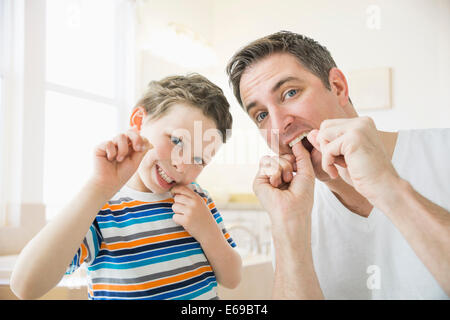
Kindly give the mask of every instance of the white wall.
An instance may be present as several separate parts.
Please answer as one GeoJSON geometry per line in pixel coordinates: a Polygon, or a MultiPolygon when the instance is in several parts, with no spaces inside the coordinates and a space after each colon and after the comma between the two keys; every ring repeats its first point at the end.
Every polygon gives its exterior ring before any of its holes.
{"type": "MultiPolygon", "coordinates": [[[[360,113],[374,118],[379,129],[388,130],[435,127],[450,127],[450,42],[450,1],[444,0],[318,0],[314,1],[306,0],[233,0],[195,1],[146,1],[148,19],[164,19],[185,24],[208,39],[218,54],[219,62],[214,69],[198,70],[223,88],[231,104],[234,119],[233,138],[223,149],[223,153],[233,153],[231,157],[235,159],[243,152],[257,149],[253,156],[246,156],[248,165],[211,165],[199,180],[211,189],[219,179],[220,184],[236,192],[251,192],[251,183],[257,168],[257,157],[268,150],[260,146],[261,140],[252,139],[248,146],[241,147],[242,143],[255,128],[237,104],[229,87],[225,72],[226,63],[236,50],[256,38],[281,30],[288,30],[304,34],[317,40],[330,50],[339,68],[346,73],[353,70],[375,67],[391,67],[393,78],[392,110],[365,111],[360,113]],[[370,4],[380,7],[380,30],[373,30],[366,26],[368,15],[366,11],[370,4]]],[[[145,53],[141,60],[142,80],[152,75],[163,76],[165,71],[172,73],[185,71],[165,64],[145,53]]]]}
{"type": "Polygon", "coordinates": [[[393,68],[393,109],[366,113],[375,119],[380,128],[391,130],[402,128],[445,127],[450,126],[450,81],[449,77],[450,71],[450,1],[444,0],[346,0],[340,1],[324,0],[240,1],[236,0],[226,1],[216,0],[214,8],[214,45],[220,55],[223,66],[236,49],[257,38],[282,29],[304,34],[317,40],[329,49],[338,65],[344,72],[364,68],[384,66],[393,68]],[[369,5],[376,5],[380,8],[381,30],[371,30],[366,27],[367,14],[366,10],[369,5]]]}

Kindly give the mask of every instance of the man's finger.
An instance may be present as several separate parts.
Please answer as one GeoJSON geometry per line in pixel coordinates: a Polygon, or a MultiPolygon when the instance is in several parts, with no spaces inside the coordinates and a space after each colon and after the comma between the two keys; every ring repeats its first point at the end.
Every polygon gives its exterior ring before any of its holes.
{"type": "Polygon", "coordinates": [[[313,168],[311,161],[310,154],[300,141],[291,148],[296,159],[297,173],[292,180],[289,189],[295,192],[300,190],[301,186],[304,182],[304,179],[310,179],[314,180],[315,176],[313,168]]]}

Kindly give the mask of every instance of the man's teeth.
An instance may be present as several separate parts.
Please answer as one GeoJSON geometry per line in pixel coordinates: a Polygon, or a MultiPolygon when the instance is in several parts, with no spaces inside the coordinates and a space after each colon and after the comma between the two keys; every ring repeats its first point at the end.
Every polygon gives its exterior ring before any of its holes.
{"type": "Polygon", "coordinates": [[[299,142],[309,134],[309,132],[304,132],[304,133],[300,135],[296,138],[290,142],[289,141],[289,146],[292,148],[295,144],[299,142]]]}
{"type": "Polygon", "coordinates": [[[172,184],[173,180],[165,174],[165,172],[159,167],[158,166],[158,171],[161,176],[166,182],[170,184],[171,182],[172,184]]]}

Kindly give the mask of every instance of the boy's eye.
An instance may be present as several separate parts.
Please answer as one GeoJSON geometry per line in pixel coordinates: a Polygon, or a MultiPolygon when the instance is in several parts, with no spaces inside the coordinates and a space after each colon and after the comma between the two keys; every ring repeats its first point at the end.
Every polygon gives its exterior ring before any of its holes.
{"type": "Polygon", "coordinates": [[[258,123],[260,122],[267,116],[268,112],[264,111],[265,112],[259,112],[261,113],[257,114],[255,118],[258,123]]]}
{"type": "Polygon", "coordinates": [[[193,158],[194,164],[196,164],[200,165],[204,164],[203,159],[200,157],[195,157],[193,158]]]}
{"type": "Polygon", "coordinates": [[[183,146],[183,144],[182,139],[174,136],[171,136],[171,142],[175,145],[183,146]]]}
{"type": "Polygon", "coordinates": [[[285,98],[290,98],[296,95],[298,91],[296,89],[292,89],[288,91],[287,91],[285,95],[285,98]]]}

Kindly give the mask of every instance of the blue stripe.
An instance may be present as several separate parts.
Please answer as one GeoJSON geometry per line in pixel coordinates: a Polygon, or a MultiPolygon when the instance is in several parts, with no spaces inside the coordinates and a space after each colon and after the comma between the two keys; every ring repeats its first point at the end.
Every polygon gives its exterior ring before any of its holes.
{"type": "Polygon", "coordinates": [[[119,216],[117,215],[102,215],[97,217],[97,221],[102,222],[114,221],[121,222],[130,219],[135,218],[155,215],[163,213],[173,213],[171,206],[170,208],[159,208],[150,210],[146,209],[139,210],[139,211],[135,210],[135,212],[129,212],[119,216]]]}
{"type": "Polygon", "coordinates": [[[103,249],[99,251],[98,258],[105,256],[116,257],[127,255],[130,255],[152,250],[159,249],[166,247],[175,246],[183,244],[192,243],[199,243],[192,237],[182,238],[178,239],[163,241],[133,248],[122,249],[116,250],[111,251],[103,249]]]}
{"type": "Polygon", "coordinates": [[[214,273],[209,271],[210,272],[205,272],[197,276],[183,281],[154,288],[142,291],[135,291],[131,292],[121,291],[95,291],[93,299],[110,299],[133,298],[147,300],[159,300],[174,297],[194,291],[210,283],[217,285],[216,279],[214,273]]]}
{"type": "MultiPolygon", "coordinates": [[[[91,233],[92,239],[94,247],[94,257],[92,257],[92,260],[94,260],[97,255],[99,251],[100,246],[99,245],[97,237],[97,233],[94,227],[92,225],[90,229],[91,233]]],[[[89,242],[88,243],[89,245],[89,242]]],[[[88,249],[89,251],[89,248],[88,249]]],[[[92,252],[91,253],[92,255],[92,252]]]]}
{"type": "Polygon", "coordinates": [[[96,263],[108,262],[115,263],[131,262],[147,258],[152,257],[188,250],[196,248],[200,248],[200,244],[198,242],[196,243],[189,244],[178,246],[172,246],[168,248],[158,249],[160,250],[153,250],[144,252],[137,254],[126,256],[117,257],[105,256],[98,257],[95,262],[96,263]]]}
{"type": "Polygon", "coordinates": [[[184,252],[166,255],[166,256],[157,257],[135,262],[120,264],[116,264],[103,262],[98,264],[92,265],[87,268],[92,271],[97,270],[102,268],[109,269],[128,269],[141,267],[143,266],[157,263],[186,257],[198,254],[204,255],[203,249],[193,249],[184,252]]]}
{"type": "Polygon", "coordinates": [[[108,209],[100,210],[98,214],[102,216],[111,215],[116,216],[120,216],[129,212],[133,212],[152,209],[157,208],[171,208],[173,204],[174,203],[166,202],[168,203],[162,202],[164,203],[149,203],[141,205],[127,207],[121,208],[123,209],[114,210],[108,209]]]}
{"type": "Polygon", "coordinates": [[[205,293],[214,289],[214,287],[217,287],[217,282],[215,281],[216,282],[211,282],[205,287],[204,288],[186,295],[174,298],[171,300],[190,300],[195,298],[205,293]]]}
{"type": "Polygon", "coordinates": [[[168,219],[172,219],[174,213],[173,212],[169,214],[162,214],[158,216],[154,216],[143,218],[138,218],[119,223],[117,222],[105,222],[103,223],[99,222],[99,224],[102,229],[107,228],[115,227],[117,228],[121,228],[136,224],[144,223],[149,222],[164,220],[168,219]]]}
{"type": "MultiPolygon", "coordinates": [[[[158,299],[156,300],[168,299],[179,296],[181,294],[185,294],[199,289],[211,283],[213,284],[212,288],[217,285],[216,279],[214,275],[205,279],[204,280],[193,285],[185,288],[169,292],[156,296],[149,298],[152,299],[158,299]]],[[[175,301],[178,298],[174,298],[175,301]]]]}

